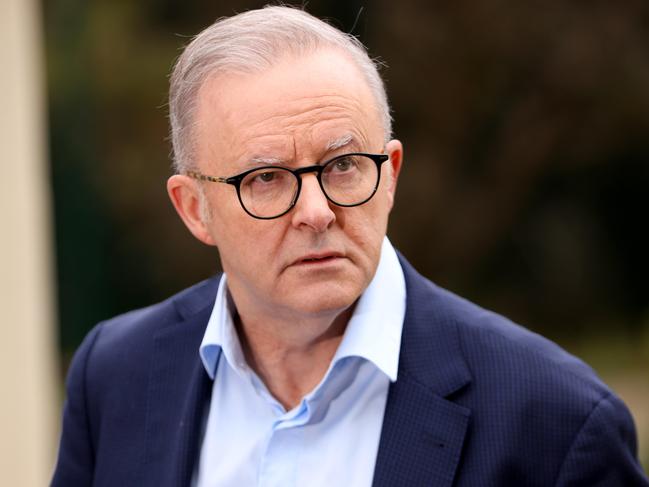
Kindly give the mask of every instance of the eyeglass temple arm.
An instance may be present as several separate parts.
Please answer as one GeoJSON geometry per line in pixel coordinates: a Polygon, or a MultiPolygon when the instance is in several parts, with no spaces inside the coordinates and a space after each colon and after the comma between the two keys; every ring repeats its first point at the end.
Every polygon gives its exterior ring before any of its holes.
{"type": "Polygon", "coordinates": [[[212,182],[225,183],[227,182],[226,178],[220,177],[209,176],[193,171],[188,171],[187,170],[186,175],[195,179],[199,180],[212,182]]]}

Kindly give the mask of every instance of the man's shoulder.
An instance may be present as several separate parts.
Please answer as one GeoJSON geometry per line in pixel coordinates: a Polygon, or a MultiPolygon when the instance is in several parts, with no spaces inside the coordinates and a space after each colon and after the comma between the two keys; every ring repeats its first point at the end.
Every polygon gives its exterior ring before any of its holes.
{"type": "Polygon", "coordinates": [[[152,353],[156,336],[175,330],[198,315],[205,314],[205,326],[215,299],[220,276],[215,276],[194,285],[158,303],[119,315],[99,323],[90,331],[75,354],[75,359],[72,365],[88,364],[88,373],[96,369],[100,371],[116,367],[124,369],[132,367],[152,353]]]}
{"type": "MultiPolygon", "coordinates": [[[[455,483],[459,485],[476,485],[477,479],[492,485],[581,485],[589,479],[608,479],[607,485],[647,485],[635,456],[636,440],[633,420],[626,406],[597,376],[589,366],[551,341],[467,300],[437,286],[417,273],[403,258],[402,265],[406,279],[408,307],[404,324],[398,381],[403,379],[402,391],[425,388],[428,393],[415,396],[402,394],[401,398],[419,397],[418,414],[439,421],[439,411],[454,411],[458,424],[468,425],[455,439],[462,437],[462,462],[467,468],[461,469],[455,483]]],[[[404,398],[400,403],[393,397],[393,411],[408,410],[404,398]]]]}
{"type": "Polygon", "coordinates": [[[406,271],[406,275],[410,274],[411,290],[414,295],[410,304],[426,312],[418,318],[424,322],[429,318],[422,326],[439,327],[456,337],[459,352],[475,386],[487,393],[489,387],[495,387],[499,394],[512,392],[512,398],[521,396],[525,392],[534,395],[546,395],[550,392],[559,393],[569,390],[571,395],[578,391],[592,400],[596,401],[609,394],[610,390],[599,378],[591,367],[550,340],[526,328],[495,312],[488,310],[437,285],[417,274],[410,266],[406,271]]]}
{"type": "Polygon", "coordinates": [[[193,315],[213,306],[219,282],[221,276],[214,276],[191,286],[158,303],[124,313],[99,323],[100,333],[102,341],[117,342],[116,345],[126,340],[131,341],[139,337],[148,338],[167,327],[172,326],[185,320],[193,315]]]}
{"type": "Polygon", "coordinates": [[[578,392],[589,401],[597,401],[611,392],[589,365],[554,342],[512,321],[506,317],[458,297],[447,291],[440,291],[446,294],[455,314],[455,320],[464,357],[473,375],[490,384],[499,385],[501,396],[504,391],[511,394],[511,398],[521,399],[523,391],[529,393],[536,399],[548,398],[548,394],[568,394],[564,397],[571,396],[578,392]]]}

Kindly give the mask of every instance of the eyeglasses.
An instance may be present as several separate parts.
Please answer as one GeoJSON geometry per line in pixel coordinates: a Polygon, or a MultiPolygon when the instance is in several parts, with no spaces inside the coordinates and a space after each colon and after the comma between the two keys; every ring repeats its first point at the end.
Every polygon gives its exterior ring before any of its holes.
{"type": "Polygon", "coordinates": [[[186,175],[201,181],[224,183],[235,186],[241,206],[250,216],[260,219],[271,219],[280,217],[289,212],[296,203],[300,194],[303,174],[315,172],[319,183],[324,194],[329,201],[341,207],[352,207],[361,205],[369,201],[376,192],[380,181],[381,165],[390,158],[386,154],[349,153],[335,157],[321,164],[294,169],[276,166],[265,166],[252,169],[231,177],[220,177],[208,176],[196,171],[186,171],[186,175]]]}

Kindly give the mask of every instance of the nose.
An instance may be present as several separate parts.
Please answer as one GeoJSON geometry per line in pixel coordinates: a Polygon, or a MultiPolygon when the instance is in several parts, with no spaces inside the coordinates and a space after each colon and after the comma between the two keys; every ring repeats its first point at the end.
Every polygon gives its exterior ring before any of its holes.
{"type": "Polygon", "coordinates": [[[307,228],[315,232],[320,233],[324,232],[335,220],[336,216],[320,186],[315,173],[310,173],[301,175],[302,179],[301,190],[297,201],[291,213],[293,226],[297,228],[307,228]]]}

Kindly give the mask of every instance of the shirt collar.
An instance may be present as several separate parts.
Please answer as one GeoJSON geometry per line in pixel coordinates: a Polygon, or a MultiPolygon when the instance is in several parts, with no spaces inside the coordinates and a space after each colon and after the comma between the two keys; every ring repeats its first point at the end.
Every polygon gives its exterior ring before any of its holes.
{"type": "Polygon", "coordinates": [[[334,363],[343,358],[357,356],[370,361],[394,382],[397,378],[401,337],[405,312],[406,294],[405,279],[396,253],[386,236],[382,245],[380,260],[374,277],[365,291],[358,300],[342,341],[333,359],[334,363]]]}
{"type": "MultiPolygon", "coordinates": [[[[404,276],[396,252],[386,236],[381,247],[381,254],[375,275],[357,303],[340,345],[331,364],[333,365],[345,357],[360,357],[371,362],[394,382],[397,377],[401,336],[406,304],[406,289],[404,276]]],[[[222,351],[229,365],[242,375],[247,369],[232,317],[234,306],[227,290],[227,278],[225,273],[221,279],[213,308],[199,351],[202,362],[209,376],[214,379],[219,356],[222,351]]]]}
{"type": "Polygon", "coordinates": [[[245,365],[245,360],[234,324],[233,317],[234,306],[230,298],[227,288],[227,276],[223,274],[220,281],[215,301],[199,351],[201,359],[206,370],[211,379],[215,379],[216,368],[222,350],[227,360],[234,369],[242,370],[245,365]]]}

